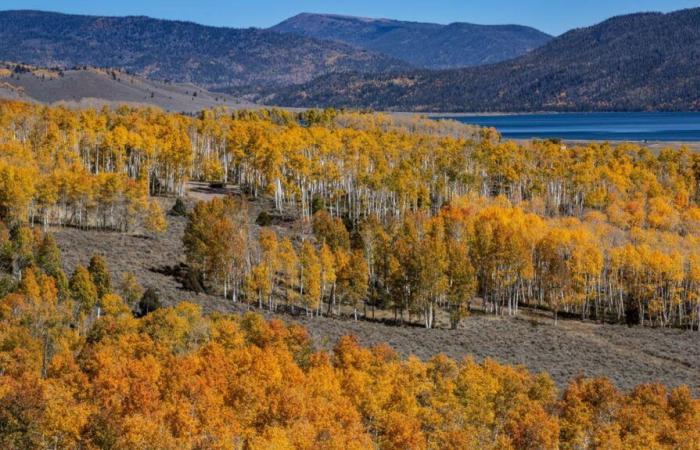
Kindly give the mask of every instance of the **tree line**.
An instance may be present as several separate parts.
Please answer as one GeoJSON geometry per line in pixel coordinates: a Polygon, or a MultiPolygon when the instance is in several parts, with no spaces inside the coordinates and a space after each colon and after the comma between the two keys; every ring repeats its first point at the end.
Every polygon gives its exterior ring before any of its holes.
{"type": "Polygon", "coordinates": [[[428,329],[432,327],[437,309],[445,312],[453,329],[469,313],[475,298],[481,298],[486,312],[515,315],[522,306],[545,308],[553,311],[555,323],[560,312],[590,320],[697,329],[700,310],[698,295],[698,240],[696,234],[681,235],[637,228],[625,232],[606,221],[602,213],[591,211],[581,217],[544,217],[511,204],[503,198],[491,199],[475,196],[456,199],[432,216],[423,211],[406,214],[403,218],[383,223],[371,215],[353,227],[322,209],[300,224],[301,231],[290,233],[283,228],[261,227],[257,233],[251,228],[245,200],[228,197],[197,204],[190,213],[183,240],[189,264],[202,278],[202,284],[222,289],[225,296],[270,310],[299,308],[310,315],[337,315],[341,304],[351,308],[356,319],[359,311],[366,316],[378,309],[393,309],[397,321],[420,319],[428,329]]]}

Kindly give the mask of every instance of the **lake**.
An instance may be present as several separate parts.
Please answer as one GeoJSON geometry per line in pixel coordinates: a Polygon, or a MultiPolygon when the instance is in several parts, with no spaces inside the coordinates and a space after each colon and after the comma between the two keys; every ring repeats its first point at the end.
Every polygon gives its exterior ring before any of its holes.
{"type": "Polygon", "coordinates": [[[433,118],[450,118],[466,123],[496,128],[504,137],[513,139],[550,138],[559,138],[565,140],[653,141],[700,141],[700,113],[565,113],[500,115],[480,116],[476,115],[460,116],[442,116],[433,118]]]}

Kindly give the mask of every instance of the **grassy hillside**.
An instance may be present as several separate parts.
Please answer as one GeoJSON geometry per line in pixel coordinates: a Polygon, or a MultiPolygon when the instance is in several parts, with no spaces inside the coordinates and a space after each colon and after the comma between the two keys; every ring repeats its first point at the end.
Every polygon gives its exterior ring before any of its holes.
{"type": "Polygon", "coordinates": [[[231,108],[250,107],[254,105],[223,93],[213,93],[192,84],[167,83],[149,80],[122,71],[87,68],[64,70],[52,70],[36,68],[29,66],[6,63],[0,65],[0,98],[37,102],[47,104],[61,104],[69,106],[92,107],[107,105],[129,104],[134,105],[153,105],[169,111],[186,112],[195,112],[208,108],[223,106],[231,108]]]}

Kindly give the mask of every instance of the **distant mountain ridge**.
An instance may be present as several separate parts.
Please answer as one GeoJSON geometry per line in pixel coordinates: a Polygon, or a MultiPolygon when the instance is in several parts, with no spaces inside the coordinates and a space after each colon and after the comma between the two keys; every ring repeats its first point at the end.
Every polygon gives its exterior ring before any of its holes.
{"type": "Polygon", "coordinates": [[[325,106],[358,107],[392,110],[433,111],[456,112],[569,111],[700,110],[700,7],[669,13],[644,13],[615,17],[594,26],[570,31],[539,48],[518,58],[492,65],[466,69],[438,71],[411,71],[400,74],[378,75],[347,74],[323,76],[306,84],[270,93],[264,100],[291,106],[325,106]]]}
{"type": "Polygon", "coordinates": [[[36,11],[0,11],[0,60],[19,62],[44,67],[58,66],[63,67],[84,66],[119,68],[150,78],[180,82],[192,82],[208,88],[221,88],[252,85],[257,86],[284,85],[304,82],[323,74],[348,71],[369,72],[384,72],[410,68],[409,64],[381,54],[367,51],[345,44],[292,35],[286,35],[267,30],[210,27],[187,22],[154,19],[140,16],[108,17],[73,15],[36,11]]]}
{"type": "Polygon", "coordinates": [[[454,23],[445,25],[384,19],[376,19],[338,15],[302,13],[284,21],[270,29],[275,31],[319,39],[346,43],[356,47],[385,54],[408,62],[417,67],[439,69],[474,66],[499,62],[519,56],[543,45],[552,39],[552,36],[530,27],[515,25],[478,25],[467,23],[454,23]]]}

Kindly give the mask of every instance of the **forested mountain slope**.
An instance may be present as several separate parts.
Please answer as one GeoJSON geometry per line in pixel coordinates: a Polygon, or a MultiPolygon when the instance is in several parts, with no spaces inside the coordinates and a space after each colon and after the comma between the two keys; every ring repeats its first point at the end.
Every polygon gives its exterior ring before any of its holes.
{"type": "Polygon", "coordinates": [[[530,27],[515,25],[479,25],[467,23],[452,23],[448,25],[429,23],[410,22],[386,19],[371,19],[336,15],[303,13],[286,20],[271,28],[276,31],[321,39],[347,43],[357,47],[386,54],[408,62],[418,67],[434,69],[441,69],[474,66],[498,62],[516,57],[541,46],[550,40],[552,36],[530,27]]]}
{"type": "Polygon", "coordinates": [[[70,15],[37,11],[0,11],[0,60],[19,62],[45,67],[59,66],[65,68],[86,65],[95,67],[118,68],[151,78],[181,82],[191,82],[210,88],[250,85],[273,85],[303,82],[321,74],[353,70],[377,72],[398,69],[407,69],[409,65],[386,56],[358,49],[345,44],[287,35],[265,30],[208,27],[188,22],[161,20],[144,17],[105,17],[70,15]]]}
{"type": "Polygon", "coordinates": [[[302,106],[323,105],[365,107],[390,110],[444,111],[524,111],[695,110],[700,108],[700,8],[695,8],[667,14],[647,13],[616,17],[591,27],[573,30],[553,40],[544,46],[516,59],[489,66],[459,70],[411,72],[399,75],[369,75],[351,74],[324,76],[305,85],[272,93],[268,98],[278,104],[302,106]]]}

